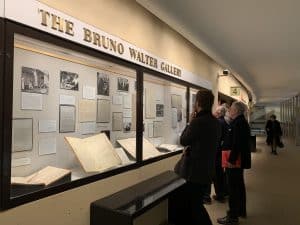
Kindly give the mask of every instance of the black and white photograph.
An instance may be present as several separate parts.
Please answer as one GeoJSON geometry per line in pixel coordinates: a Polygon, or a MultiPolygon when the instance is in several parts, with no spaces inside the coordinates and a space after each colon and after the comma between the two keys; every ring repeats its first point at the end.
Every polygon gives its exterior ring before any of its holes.
{"type": "Polygon", "coordinates": [[[131,130],[131,122],[124,121],[123,124],[123,131],[126,132],[130,132],[131,130]]]}
{"type": "Polygon", "coordinates": [[[60,88],[63,89],[78,91],[79,89],[79,75],[75,73],[65,71],[61,71],[60,74],[60,88]]]}
{"type": "Polygon", "coordinates": [[[42,70],[26,67],[22,67],[21,82],[21,90],[22,92],[26,92],[44,94],[48,94],[49,88],[49,73],[46,71],[40,71],[42,70]]]}
{"type": "Polygon", "coordinates": [[[123,91],[128,92],[129,90],[129,83],[128,79],[124,78],[120,78],[119,76],[118,81],[118,86],[117,84],[118,88],[118,91],[123,91]]]}
{"type": "Polygon", "coordinates": [[[182,121],[182,109],[178,109],[177,112],[177,121],[180,122],[182,121]]]}
{"type": "Polygon", "coordinates": [[[97,72],[97,94],[100,95],[109,96],[109,76],[106,74],[101,73],[97,72]]]}
{"type": "Polygon", "coordinates": [[[156,104],[156,117],[164,117],[164,105],[162,104],[156,104]]]}

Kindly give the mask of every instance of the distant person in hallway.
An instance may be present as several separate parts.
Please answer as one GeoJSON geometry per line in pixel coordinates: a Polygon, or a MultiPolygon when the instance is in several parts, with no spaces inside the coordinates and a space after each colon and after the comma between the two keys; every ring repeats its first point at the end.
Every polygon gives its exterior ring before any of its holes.
{"type": "Polygon", "coordinates": [[[226,168],[226,172],[228,185],[229,197],[229,210],[226,216],[217,220],[218,224],[233,225],[239,225],[239,217],[244,217],[245,219],[247,215],[246,210],[246,193],[244,179],[244,169],[251,169],[251,161],[250,138],[250,128],[248,123],[244,116],[246,109],[243,103],[239,102],[233,102],[229,110],[229,115],[232,120],[231,125],[232,129],[231,136],[231,141],[230,152],[227,163],[226,168]],[[238,161],[240,161],[240,166],[236,166],[238,161]]]}
{"type": "MultiPolygon", "coordinates": [[[[180,143],[184,146],[190,146],[190,152],[188,166],[187,182],[185,186],[184,195],[186,199],[185,216],[185,220],[175,224],[186,225],[212,225],[211,219],[202,203],[207,185],[211,185],[214,172],[215,156],[221,134],[221,126],[219,122],[212,114],[212,106],[214,102],[214,96],[211,91],[198,91],[196,97],[196,101],[194,106],[194,110],[191,115],[189,123],[183,132],[180,138],[180,143]]],[[[182,215],[182,211],[177,213],[182,215]]]]}
{"type": "Polygon", "coordinates": [[[271,153],[277,155],[277,146],[281,146],[282,145],[281,138],[282,134],[282,130],[280,124],[278,120],[276,120],[276,116],[275,115],[271,115],[270,118],[271,119],[267,121],[265,129],[267,134],[267,144],[271,146],[271,153]]]}

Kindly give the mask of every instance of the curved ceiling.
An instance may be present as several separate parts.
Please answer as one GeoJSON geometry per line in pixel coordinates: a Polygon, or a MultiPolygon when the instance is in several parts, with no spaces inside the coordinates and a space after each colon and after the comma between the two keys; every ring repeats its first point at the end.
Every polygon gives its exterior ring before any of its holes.
{"type": "Polygon", "coordinates": [[[299,74],[300,68],[300,64],[298,61],[300,58],[300,16],[299,12],[300,6],[300,1],[294,0],[278,1],[280,0],[268,0],[262,1],[254,0],[250,1],[230,0],[225,1],[215,0],[204,1],[198,0],[136,0],[143,6],[172,27],[207,54],[223,66],[226,66],[233,70],[242,81],[253,93],[256,97],[257,102],[261,103],[268,102],[278,102],[297,94],[299,90],[300,78],[299,74]]]}

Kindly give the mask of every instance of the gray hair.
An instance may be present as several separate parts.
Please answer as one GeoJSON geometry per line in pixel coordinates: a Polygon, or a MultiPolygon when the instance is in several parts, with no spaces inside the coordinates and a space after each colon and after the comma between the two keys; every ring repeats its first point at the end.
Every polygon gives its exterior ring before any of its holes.
{"type": "Polygon", "coordinates": [[[244,114],[246,110],[246,109],[245,105],[241,102],[239,101],[235,101],[237,102],[234,102],[233,101],[232,106],[234,106],[236,110],[237,109],[239,115],[244,114]]]}
{"type": "Polygon", "coordinates": [[[219,112],[220,116],[223,117],[225,116],[227,110],[225,106],[221,105],[222,106],[218,106],[216,109],[216,112],[219,112]]]}

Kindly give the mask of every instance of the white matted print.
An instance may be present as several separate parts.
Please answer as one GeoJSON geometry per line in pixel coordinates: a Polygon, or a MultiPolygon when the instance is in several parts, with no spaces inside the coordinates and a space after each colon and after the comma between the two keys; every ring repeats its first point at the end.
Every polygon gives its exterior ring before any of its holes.
{"type": "Polygon", "coordinates": [[[33,146],[33,119],[31,118],[17,118],[12,120],[12,152],[27,151],[32,150],[33,146]]]}
{"type": "Polygon", "coordinates": [[[21,91],[24,92],[37,93],[44,94],[48,94],[49,88],[49,73],[46,71],[40,71],[42,70],[26,67],[22,67],[21,82],[21,91]]]}
{"type": "Polygon", "coordinates": [[[60,74],[60,88],[63,89],[78,91],[79,89],[79,75],[75,73],[65,71],[61,71],[60,74]]]}
{"type": "Polygon", "coordinates": [[[162,137],[163,135],[163,122],[161,121],[154,121],[153,124],[153,137],[162,137]]]}
{"type": "Polygon", "coordinates": [[[97,102],[97,123],[108,123],[110,122],[111,110],[110,100],[102,99],[98,99],[97,102]]]}
{"type": "Polygon", "coordinates": [[[123,125],[123,113],[121,112],[113,112],[112,119],[112,130],[115,131],[122,131],[123,125]]]}

